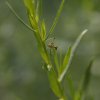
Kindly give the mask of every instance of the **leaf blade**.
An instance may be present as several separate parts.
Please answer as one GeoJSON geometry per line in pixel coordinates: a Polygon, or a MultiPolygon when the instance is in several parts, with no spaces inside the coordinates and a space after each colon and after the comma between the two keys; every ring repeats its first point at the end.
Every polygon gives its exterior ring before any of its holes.
{"type": "Polygon", "coordinates": [[[65,70],[66,66],[68,63],[70,59],[71,52],[72,48],[70,47],[69,47],[63,61],[63,63],[60,70],[60,74],[65,70]]]}
{"type": "Polygon", "coordinates": [[[72,47],[72,49],[70,55],[69,61],[65,68],[58,79],[60,83],[62,81],[65,76],[70,65],[72,61],[72,59],[74,55],[74,53],[76,49],[82,38],[87,32],[89,30],[85,29],[78,37],[72,47]]]}
{"type": "Polygon", "coordinates": [[[59,8],[55,17],[52,25],[49,31],[49,33],[47,37],[48,39],[49,35],[51,35],[52,34],[55,28],[61,14],[62,10],[64,6],[65,0],[62,0],[61,4],[60,4],[59,8]]]}
{"type": "Polygon", "coordinates": [[[68,85],[72,99],[74,99],[75,91],[73,83],[73,81],[70,74],[67,76],[67,79],[68,85]]]}
{"type": "Polygon", "coordinates": [[[93,60],[91,60],[85,72],[85,74],[81,81],[80,82],[77,92],[75,94],[74,100],[81,100],[83,95],[85,92],[88,86],[90,81],[91,71],[92,63],[93,65],[93,60]]]}
{"type": "Polygon", "coordinates": [[[51,88],[55,95],[59,98],[63,97],[62,96],[61,90],[59,86],[58,79],[57,81],[57,76],[53,68],[53,66],[49,72],[48,70],[48,76],[51,88]]]}
{"type": "Polygon", "coordinates": [[[16,17],[22,24],[26,26],[29,30],[34,31],[30,26],[23,21],[23,20],[16,12],[10,4],[10,3],[6,1],[6,4],[10,10],[16,17]]]}

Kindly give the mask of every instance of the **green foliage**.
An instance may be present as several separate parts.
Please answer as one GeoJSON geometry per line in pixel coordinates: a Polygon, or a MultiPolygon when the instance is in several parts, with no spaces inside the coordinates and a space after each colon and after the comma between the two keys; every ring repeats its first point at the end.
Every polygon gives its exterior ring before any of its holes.
{"type": "Polygon", "coordinates": [[[46,26],[44,21],[43,19],[41,26],[41,37],[43,41],[46,39],[46,26]]]}
{"type": "Polygon", "coordinates": [[[33,31],[33,29],[23,21],[23,19],[19,17],[19,16],[12,7],[9,3],[9,2],[6,1],[7,6],[8,6],[11,11],[21,23],[25,25],[29,30],[33,31]]]}
{"type": "Polygon", "coordinates": [[[26,7],[29,12],[30,15],[33,16],[34,16],[36,12],[35,9],[35,0],[23,0],[26,7]]]}
{"type": "Polygon", "coordinates": [[[72,78],[70,74],[67,75],[67,79],[69,90],[71,95],[71,99],[74,100],[75,91],[72,78]]]}
{"type": "Polygon", "coordinates": [[[65,0],[62,0],[61,4],[58,10],[54,20],[49,32],[49,36],[48,34],[49,37],[50,33],[51,35],[54,30],[60,16],[65,2],[65,0]]]}
{"type": "Polygon", "coordinates": [[[70,59],[71,51],[71,47],[69,47],[67,52],[63,60],[62,66],[60,66],[60,75],[63,73],[66,68],[67,65],[70,59]]]}
{"type": "Polygon", "coordinates": [[[48,76],[50,83],[52,89],[55,94],[58,98],[61,98],[62,96],[62,91],[59,85],[57,78],[56,71],[55,73],[54,68],[51,68],[49,72],[48,70],[48,76]]]}
{"type": "Polygon", "coordinates": [[[91,60],[88,66],[84,75],[83,81],[82,90],[83,92],[86,91],[87,88],[89,84],[90,80],[91,73],[91,69],[93,62],[93,60],[91,60]]]}
{"type": "Polygon", "coordinates": [[[66,55],[64,59],[63,65],[61,67],[63,66],[62,70],[63,69],[62,71],[61,69],[62,74],[61,72],[60,76],[58,80],[61,82],[65,76],[71,63],[72,59],[74,55],[74,53],[76,49],[82,38],[85,34],[87,31],[88,30],[84,30],[79,36],[76,40],[72,47],[70,48],[69,49],[67,54],[66,55]]]}
{"type": "Polygon", "coordinates": [[[74,99],[75,100],[82,100],[83,96],[84,94],[85,96],[85,93],[88,87],[90,80],[91,73],[91,69],[93,62],[93,60],[91,60],[87,68],[83,78],[82,79],[80,83],[79,88],[76,93],[74,99]]]}
{"type": "Polygon", "coordinates": [[[68,75],[67,74],[68,72],[68,70],[72,61],[72,59],[74,55],[75,51],[81,40],[87,31],[87,29],[82,32],[76,40],[74,44],[68,48],[67,52],[64,57],[63,60],[61,56],[60,55],[60,60],[59,62],[59,57],[57,53],[57,46],[56,48],[54,44],[49,45],[51,52],[50,54],[48,48],[47,50],[46,39],[50,38],[49,37],[49,35],[51,35],[57,23],[62,10],[64,5],[65,0],[62,0],[61,4],[59,8],[53,23],[48,34],[48,37],[47,34],[46,27],[44,19],[41,19],[41,17],[39,13],[39,1],[33,0],[23,0],[25,6],[27,11],[27,13],[29,20],[31,26],[27,25],[16,13],[15,11],[7,1],[7,4],[10,9],[19,20],[26,26],[31,30],[32,30],[37,41],[39,51],[43,60],[45,64],[45,66],[50,84],[51,88],[53,92],[58,98],[60,100],[67,100],[68,98],[65,94],[64,88],[63,87],[63,83],[62,85],[65,76],[67,75],[67,76],[67,80],[69,85],[70,94],[71,94],[73,100],[82,100],[82,95],[83,93],[86,89],[90,79],[90,76],[91,62],[86,72],[85,77],[83,81],[83,84],[81,85],[81,89],[78,90],[78,92],[75,92],[73,84],[73,82],[70,75],[68,75]],[[53,60],[51,57],[49,56],[53,56],[53,60]]]}

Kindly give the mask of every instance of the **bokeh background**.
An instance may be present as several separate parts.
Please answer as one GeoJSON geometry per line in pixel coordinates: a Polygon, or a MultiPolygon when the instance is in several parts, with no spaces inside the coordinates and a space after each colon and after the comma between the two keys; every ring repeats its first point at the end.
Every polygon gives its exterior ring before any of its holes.
{"type": "MultiPolygon", "coordinates": [[[[0,100],[56,100],[55,96],[53,94],[49,86],[49,83],[45,72],[42,68],[42,60],[37,49],[37,44],[32,32],[26,28],[23,24],[18,21],[17,19],[11,12],[8,8],[6,4],[5,5],[6,0],[0,0],[0,100]]],[[[80,33],[85,29],[86,29],[90,30],[88,32],[82,40],[76,51],[74,58],[70,67],[71,72],[74,82],[75,87],[77,90],[77,87],[81,78],[84,73],[87,66],[92,58],[95,58],[91,71],[91,78],[87,93],[89,95],[93,96],[95,100],[100,100],[100,0],[66,0],[66,2],[62,13],[58,23],[54,31],[56,39],[55,41],[62,52],[64,54],[69,44],[72,44],[80,33]]],[[[48,31],[50,27],[55,16],[57,10],[61,1],[62,0],[42,0],[43,2],[43,15],[45,19],[48,31]]],[[[27,23],[28,23],[25,7],[24,6],[22,0],[9,0],[10,3],[16,11],[21,18],[27,23]]],[[[67,86],[66,89],[67,91],[67,86]]]]}

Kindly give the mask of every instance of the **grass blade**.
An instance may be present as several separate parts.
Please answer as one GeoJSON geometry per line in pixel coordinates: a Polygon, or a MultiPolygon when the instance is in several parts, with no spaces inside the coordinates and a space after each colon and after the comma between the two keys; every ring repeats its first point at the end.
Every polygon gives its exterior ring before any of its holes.
{"type": "Polygon", "coordinates": [[[69,67],[72,61],[73,55],[74,57],[74,53],[76,49],[82,38],[86,33],[88,30],[87,29],[83,31],[76,40],[72,47],[72,48],[69,59],[68,63],[63,71],[58,79],[59,81],[60,82],[61,82],[66,74],[69,67]]]}
{"type": "Polygon", "coordinates": [[[72,48],[72,57],[74,53],[81,40],[83,36],[87,33],[88,30],[86,28],[79,36],[76,40],[72,48]]]}
{"type": "Polygon", "coordinates": [[[67,79],[68,85],[72,99],[74,99],[75,89],[74,88],[73,81],[70,74],[69,76],[68,74],[67,79]]]}
{"type": "Polygon", "coordinates": [[[60,68],[60,73],[61,75],[64,70],[65,70],[66,66],[68,63],[70,59],[71,52],[72,48],[70,47],[69,47],[67,52],[65,56],[61,67],[60,68]]]}
{"type": "Polygon", "coordinates": [[[74,100],[81,100],[83,95],[85,92],[89,84],[90,80],[91,73],[91,69],[93,62],[93,60],[91,60],[86,70],[85,74],[80,83],[78,91],[76,92],[74,100]]]}
{"type": "Polygon", "coordinates": [[[53,70],[53,66],[48,72],[48,76],[51,88],[55,95],[59,98],[63,97],[62,96],[61,88],[60,87],[58,82],[56,73],[54,69],[53,70]]]}
{"type": "Polygon", "coordinates": [[[85,91],[87,89],[90,79],[91,73],[91,69],[93,62],[93,60],[91,60],[86,70],[85,75],[83,81],[82,89],[83,88],[82,90],[85,91]]]}
{"type": "Polygon", "coordinates": [[[10,6],[9,2],[6,1],[6,3],[11,12],[15,15],[17,19],[29,29],[29,30],[34,31],[30,26],[23,21],[21,17],[19,17],[19,16],[15,11],[11,5],[10,6]]]}
{"type": "Polygon", "coordinates": [[[49,35],[51,35],[54,30],[60,16],[65,2],[65,0],[62,0],[62,1],[56,15],[52,25],[51,27],[48,35],[47,37],[48,39],[49,35]]]}

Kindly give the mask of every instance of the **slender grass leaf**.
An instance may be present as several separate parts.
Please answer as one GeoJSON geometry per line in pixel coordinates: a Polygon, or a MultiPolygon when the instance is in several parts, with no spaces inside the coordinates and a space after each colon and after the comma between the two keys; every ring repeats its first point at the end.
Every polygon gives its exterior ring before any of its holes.
{"type": "Polygon", "coordinates": [[[60,83],[62,81],[66,74],[70,65],[72,61],[72,59],[74,55],[76,49],[82,38],[88,30],[87,29],[83,31],[76,40],[71,49],[71,51],[68,63],[66,63],[66,59],[65,62],[67,65],[66,66],[63,70],[63,71],[58,79],[60,83]]]}
{"type": "Polygon", "coordinates": [[[75,100],[81,100],[83,95],[83,93],[84,95],[86,91],[90,81],[91,72],[91,68],[93,63],[93,60],[91,60],[86,70],[85,74],[80,83],[79,88],[75,95],[75,100]]]}
{"type": "Polygon", "coordinates": [[[48,70],[48,76],[50,83],[51,88],[55,95],[59,98],[63,97],[62,96],[61,88],[60,87],[58,82],[56,73],[53,68],[53,66],[49,72],[48,70]]]}
{"type": "Polygon", "coordinates": [[[85,92],[89,84],[91,75],[91,69],[93,62],[93,60],[91,60],[86,70],[83,80],[81,87],[81,89],[84,93],[85,92]]]}
{"type": "Polygon", "coordinates": [[[46,64],[51,64],[50,58],[49,57],[45,44],[42,40],[40,36],[37,34],[35,35],[39,37],[36,37],[38,44],[38,48],[41,55],[46,64]]]}
{"type": "Polygon", "coordinates": [[[72,99],[74,99],[75,91],[72,78],[71,79],[71,75],[68,75],[67,78],[68,85],[72,99]]]}
{"type": "Polygon", "coordinates": [[[48,63],[49,65],[50,61],[47,54],[45,52],[44,48],[42,46],[41,48],[39,44],[38,47],[38,48],[40,52],[42,58],[47,65],[48,63]]]}
{"type": "Polygon", "coordinates": [[[77,48],[77,47],[79,44],[84,35],[86,34],[88,30],[86,28],[79,36],[76,40],[72,48],[72,57],[74,53],[77,48]]]}
{"type": "Polygon", "coordinates": [[[60,74],[64,71],[70,59],[71,52],[72,48],[70,47],[69,47],[67,52],[65,56],[61,67],[60,68],[60,74]]]}
{"type": "Polygon", "coordinates": [[[6,1],[6,3],[11,12],[15,15],[17,19],[29,29],[29,30],[34,31],[29,25],[25,23],[21,17],[19,17],[19,16],[15,11],[11,5],[10,6],[9,2],[6,1]]]}
{"type": "Polygon", "coordinates": [[[52,25],[50,29],[49,33],[47,37],[48,38],[50,34],[52,34],[54,30],[60,16],[65,2],[65,0],[62,0],[59,8],[56,15],[52,25]]]}

